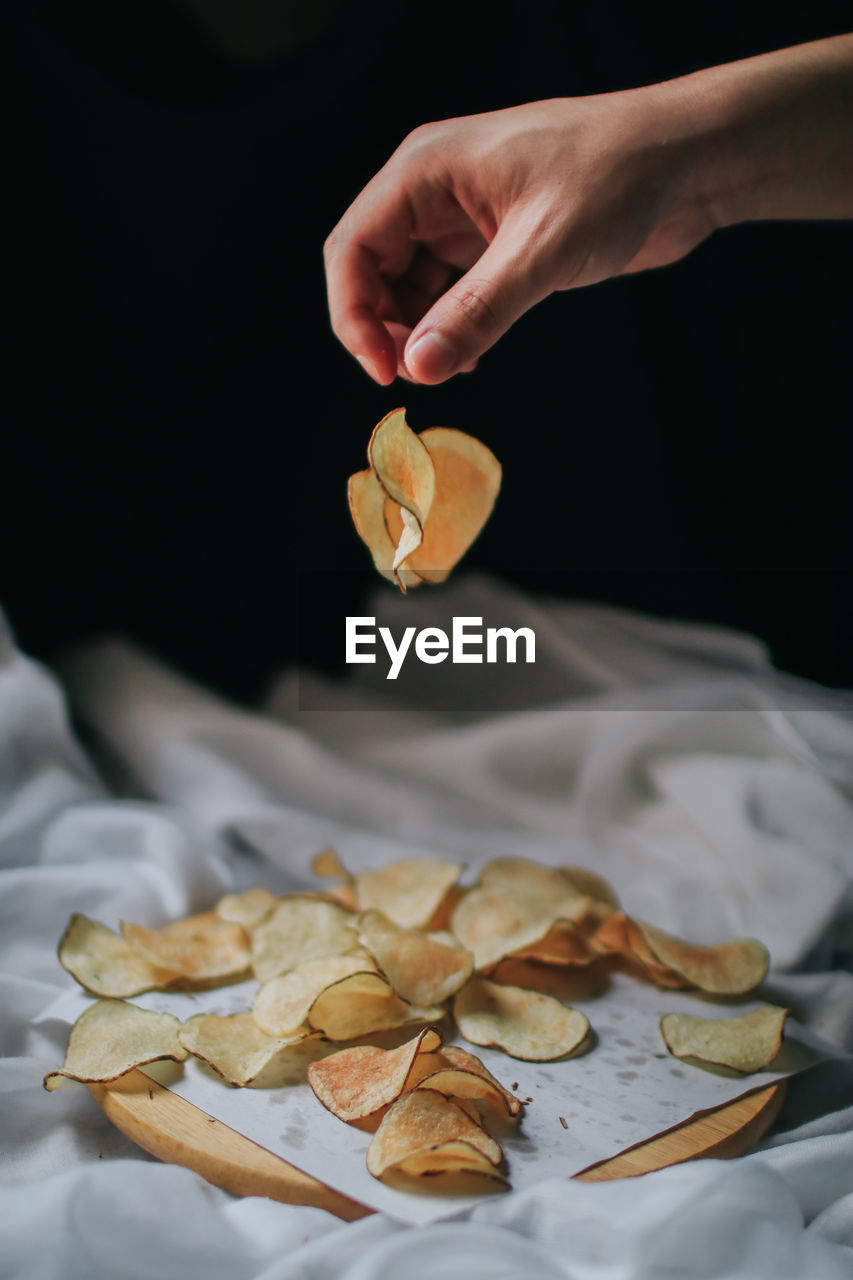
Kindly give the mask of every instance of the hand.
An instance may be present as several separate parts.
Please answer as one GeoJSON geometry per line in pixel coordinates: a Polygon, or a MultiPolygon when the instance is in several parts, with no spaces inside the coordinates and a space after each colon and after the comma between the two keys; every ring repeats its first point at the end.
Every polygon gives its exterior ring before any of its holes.
{"type": "Polygon", "coordinates": [[[350,207],[325,244],[331,323],[339,339],[381,385],[398,375],[434,384],[474,367],[478,358],[530,307],[551,293],[674,262],[689,252],[718,226],[753,217],[849,216],[853,209],[853,112],[841,110],[853,87],[853,37],[836,37],[633,91],[575,99],[558,99],[425,126],[412,133],[350,207]]]}

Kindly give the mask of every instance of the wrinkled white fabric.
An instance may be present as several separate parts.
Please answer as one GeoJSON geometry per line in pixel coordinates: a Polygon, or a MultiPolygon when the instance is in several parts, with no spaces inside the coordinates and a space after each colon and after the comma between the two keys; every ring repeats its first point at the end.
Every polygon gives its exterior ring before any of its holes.
{"type": "MultiPolygon", "coordinates": [[[[446,610],[537,629],[537,664],[484,682],[473,702],[460,672],[449,669],[443,709],[413,668],[390,697],[382,671],[360,670],[361,687],[343,694],[326,682],[284,675],[257,714],[233,708],[126,645],[97,646],[77,654],[62,670],[76,713],[97,745],[98,773],[74,738],[57,681],[0,639],[0,1277],[183,1277],[322,1280],[449,1275],[644,1280],[660,1277],[833,1280],[853,1275],[853,1065],[845,1058],[792,1081],[780,1123],[753,1154],[733,1162],[702,1162],[619,1183],[592,1185],[554,1181],[483,1203],[465,1220],[413,1231],[377,1216],[346,1226],[322,1211],[230,1197],[187,1171],[153,1162],[111,1126],[82,1088],[45,1094],[40,1078],[62,1058],[66,1028],[32,1021],[70,981],[56,960],[56,943],[72,910],[82,910],[114,926],[123,915],[154,924],[207,905],[226,888],[262,882],[275,889],[304,882],[308,857],[331,840],[355,867],[424,851],[479,861],[502,852],[595,866],[615,881],[629,910],[701,940],[747,932],[769,941],[776,963],[766,991],[826,1039],[853,1051],[853,701],[774,673],[760,647],[746,638],[562,603],[531,603],[498,586],[474,580],[441,594],[446,610]]],[[[378,623],[436,623],[428,595],[402,602],[383,592],[375,608],[378,623]]]]}

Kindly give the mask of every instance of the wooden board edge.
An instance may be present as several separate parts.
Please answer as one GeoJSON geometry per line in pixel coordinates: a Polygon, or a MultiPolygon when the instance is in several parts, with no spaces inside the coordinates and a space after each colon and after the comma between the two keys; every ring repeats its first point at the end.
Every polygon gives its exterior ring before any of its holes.
{"type": "Polygon", "coordinates": [[[334,1190],[201,1110],[136,1069],[109,1085],[91,1084],[87,1086],[97,1104],[114,1125],[144,1150],[167,1163],[176,1163],[196,1172],[213,1184],[234,1194],[262,1196],[292,1204],[322,1208],[349,1222],[370,1214],[369,1208],[334,1190]]]}
{"type": "MultiPolygon", "coordinates": [[[[191,1169],[216,1186],[239,1196],[258,1195],[291,1204],[323,1208],[349,1222],[366,1216],[374,1211],[338,1192],[224,1124],[136,1069],[109,1085],[91,1084],[87,1086],[94,1100],[113,1124],[144,1150],[159,1159],[191,1169]]],[[[588,1183],[637,1176],[678,1163],[703,1158],[731,1158],[745,1153],[760,1140],[777,1116],[784,1100],[786,1080],[764,1087],[589,1168],[574,1176],[588,1183]]]]}
{"type": "Polygon", "coordinates": [[[783,1080],[763,1087],[713,1111],[702,1114],[640,1145],[592,1166],[575,1176],[579,1181],[594,1182],[637,1176],[688,1161],[706,1158],[728,1159],[744,1154],[756,1144],[776,1119],[784,1100],[787,1081],[783,1080]]]}

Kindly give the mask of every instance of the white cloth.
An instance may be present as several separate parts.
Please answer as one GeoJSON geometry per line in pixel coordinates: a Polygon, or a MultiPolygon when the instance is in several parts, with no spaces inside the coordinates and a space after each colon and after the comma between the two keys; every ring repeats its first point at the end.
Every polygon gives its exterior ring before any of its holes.
{"type": "MultiPolygon", "coordinates": [[[[482,1204],[465,1220],[413,1232],[377,1216],[347,1227],[321,1211],[229,1197],[188,1172],[151,1161],[108,1123],[82,1088],[45,1094],[40,1078],[62,1058],[65,1028],[31,1021],[70,981],[55,959],[56,942],[73,909],[115,925],[123,915],[154,924],[208,904],[227,887],[263,882],[275,889],[302,883],[309,855],[331,841],[354,867],[421,852],[452,853],[475,864],[501,851],[597,867],[616,883],[629,910],[700,940],[747,932],[768,941],[776,962],[768,990],[823,1036],[853,1051],[853,716],[851,699],[776,674],[755,642],[723,633],[661,624],[601,609],[527,601],[491,583],[471,581],[440,594],[449,613],[481,614],[537,631],[537,666],[482,683],[479,707],[467,695],[459,671],[447,675],[447,707],[438,710],[418,670],[404,672],[391,709],[379,670],[356,697],[304,676],[283,678],[258,714],[235,709],[123,644],[102,645],[76,655],[63,670],[76,712],[97,746],[104,783],[72,736],[56,682],[0,635],[0,1277],[171,1277],[380,1280],[393,1276],[573,1277],[577,1280],[645,1280],[660,1276],[794,1280],[853,1276],[853,1064],[846,1058],[793,1081],[779,1126],[756,1152],[735,1162],[700,1162],[625,1182],[590,1186],[554,1181],[482,1204]]],[[[406,625],[435,623],[435,605],[424,595],[405,601],[406,625]]],[[[402,603],[382,592],[376,618],[399,627],[402,603]]]]}

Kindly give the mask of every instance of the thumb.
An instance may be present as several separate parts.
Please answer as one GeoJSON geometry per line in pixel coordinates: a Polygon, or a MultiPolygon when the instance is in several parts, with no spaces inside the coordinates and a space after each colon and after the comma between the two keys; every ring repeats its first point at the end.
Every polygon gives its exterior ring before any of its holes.
{"type": "Polygon", "coordinates": [[[406,367],[416,381],[428,384],[440,383],[474,362],[498,340],[522,314],[551,291],[550,285],[543,281],[541,266],[535,271],[529,240],[502,228],[471,269],[454,284],[433,306],[413,331],[406,345],[404,359],[406,367]]]}

